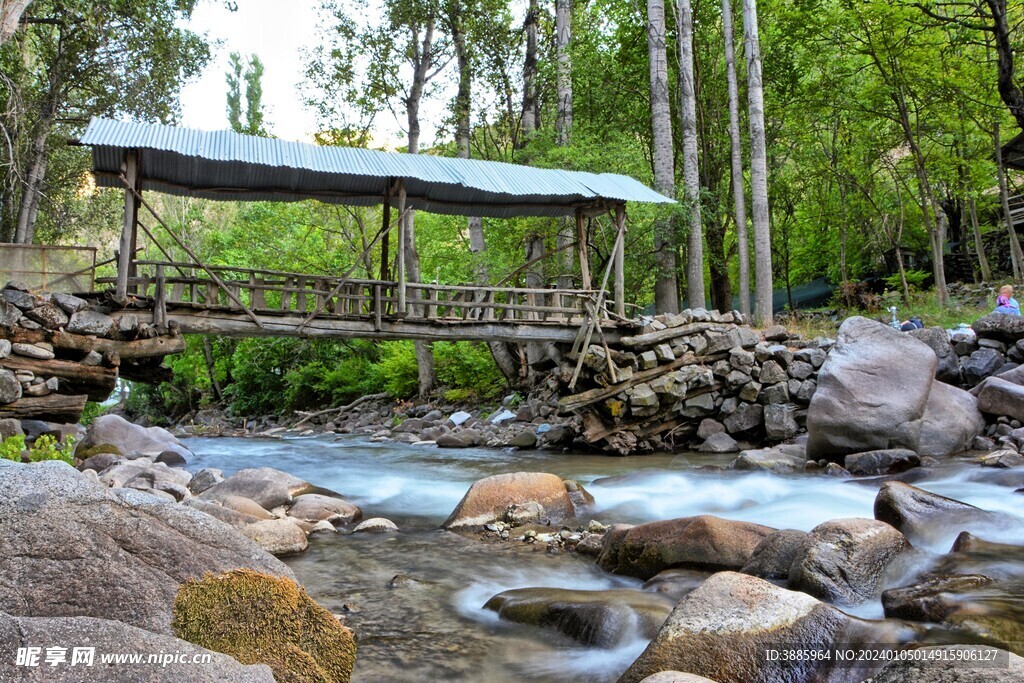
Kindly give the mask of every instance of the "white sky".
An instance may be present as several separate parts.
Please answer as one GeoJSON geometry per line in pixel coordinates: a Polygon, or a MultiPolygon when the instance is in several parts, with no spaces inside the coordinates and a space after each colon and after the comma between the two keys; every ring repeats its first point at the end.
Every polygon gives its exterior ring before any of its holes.
{"type": "MultiPolygon", "coordinates": [[[[236,13],[228,11],[223,0],[208,0],[198,5],[187,25],[192,30],[206,35],[211,44],[211,59],[200,78],[184,87],[181,94],[182,124],[187,127],[209,130],[227,129],[225,80],[230,52],[238,51],[246,58],[252,52],[259,56],[265,67],[262,84],[266,126],[271,134],[281,139],[310,141],[317,130],[315,113],[303,106],[299,88],[305,72],[303,51],[319,43],[317,0],[238,0],[236,13]]],[[[375,143],[388,146],[404,144],[404,132],[389,110],[376,117],[374,131],[375,143]]],[[[430,144],[435,136],[431,112],[439,112],[440,102],[424,102],[423,143],[430,144]]]]}

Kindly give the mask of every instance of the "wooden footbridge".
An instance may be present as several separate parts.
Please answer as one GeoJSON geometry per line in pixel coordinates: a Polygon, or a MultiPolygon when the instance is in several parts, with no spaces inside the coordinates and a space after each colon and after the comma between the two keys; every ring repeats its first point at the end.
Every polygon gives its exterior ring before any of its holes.
{"type": "Polygon", "coordinates": [[[143,317],[156,328],[171,326],[184,333],[236,336],[277,336],[568,343],[586,341],[595,333],[612,342],[636,327],[626,314],[623,279],[627,201],[664,203],[672,201],[627,176],[540,169],[502,163],[313,145],[220,132],[206,132],[166,126],[93,119],[79,144],[92,148],[93,172],[98,185],[125,189],[125,210],[115,277],[96,280],[112,289],[113,299],[125,313],[143,317]],[[377,249],[380,261],[380,279],[355,279],[354,269],[332,276],[206,265],[144,197],[144,190],[209,199],[244,201],[295,201],[309,199],[360,206],[383,204],[381,228],[357,262],[377,249]],[[412,211],[496,218],[543,216],[575,219],[574,280],[580,288],[560,289],[434,284],[415,281],[412,211]],[[606,214],[614,230],[612,255],[595,285],[590,270],[591,219],[606,214]],[[188,260],[176,260],[139,218],[140,209],[148,210],[188,260]],[[139,228],[164,260],[139,260],[139,228]]]}

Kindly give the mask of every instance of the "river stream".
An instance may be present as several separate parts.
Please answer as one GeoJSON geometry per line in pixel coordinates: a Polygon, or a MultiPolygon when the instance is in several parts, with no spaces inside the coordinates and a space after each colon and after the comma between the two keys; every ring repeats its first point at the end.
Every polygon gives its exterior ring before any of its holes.
{"type": "MultiPolygon", "coordinates": [[[[583,647],[551,631],[504,622],[481,606],[494,594],[516,587],[559,587],[594,590],[642,587],[639,580],[606,574],[589,558],[571,553],[549,554],[543,545],[483,542],[438,530],[472,483],[488,475],[518,471],[543,471],[581,482],[597,501],[590,517],[604,523],[641,522],[704,514],[805,531],[828,519],[871,516],[878,481],[853,481],[817,475],[779,475],[722,471],[735,455],[667,454],[623,458],[546,452],[481,449],[450,450],[390,443],[371,443],[359,437],[314,437],[269,440],[192,438],[185,443],[195,454],[188,469],[215,467],[227,474],[246,467],[272,466],[339,493],[362,508],[365,517],[388,517],[403,531],[394,535],[315,534],[307,552],[286,561],[311,595],[356,631],[359,651],[353,681],[593,682],[614,681],[647,644],[637,633],[610,648],[583,647]]],[[[1000,479],[1006,471],[986,470],[962,459],[913,475],[912,484],[983,508],[1024,516],[1024,497],[1000,479]]],[[[987,540],[1024,545],[1024,517],[1020,524],[971,530],[987,540]]],[[[937,529],[922,549],[938,553],[946,552],[960,529],[937,529]]],[[[881,618],[881,602],[871,602],[854,610],[860,617],[881,618]]]]}

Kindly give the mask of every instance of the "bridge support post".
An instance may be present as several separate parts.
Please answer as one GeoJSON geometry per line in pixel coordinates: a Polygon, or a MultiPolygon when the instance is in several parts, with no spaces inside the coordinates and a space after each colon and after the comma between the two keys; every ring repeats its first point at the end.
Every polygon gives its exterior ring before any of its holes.
{"type": "Polygon", "coordinates": [[[403,183],[399,180],[398,199],[398,235],[397,262],[396,266],[398,285],[397,297],[398,301],[398,313],[402,315],[407,314],[406,290],[407,278],[405,258],[407,234],[406,225],[407,218],[406,203],[406,190],[403,183]]]}
{"type": "Polygon", "coordinates": [[[625,208],[624,203],[615,206],[615,216],[617,232],[616,248],[614,254],[614,289],[615,311],[618,316],[625,317],[624,282],[625,208]]]}
{"type": "Polygon", "coordinates": [[[137,238],[138,200],[136,194],[138,187],[138,152],[131,150],[126,153],[123,164],[124,177],[128,186],[125,191],[125,205],[122,232],[120,238],[118,258],[118,268],[116,286],[116,296],[120,298],[126,298],[128,290],[128,280],[134,268],[134,260],[137,238]]]}
{"type": "Polygon", "coordinates": [[[590,269],[585,220],[582,209],[576,209],[575,213],[576,233],[577,245],[581,274],[581,288],[584,290],[591,290],[592,284],[590,269]]]}

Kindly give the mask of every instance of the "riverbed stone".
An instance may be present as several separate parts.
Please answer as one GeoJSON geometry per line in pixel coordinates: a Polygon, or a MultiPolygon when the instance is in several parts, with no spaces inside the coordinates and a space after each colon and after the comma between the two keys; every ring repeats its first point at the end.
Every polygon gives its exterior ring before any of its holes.
{"type": "Polygon", "coordinates": [[[1024,658],[987,645],[940,645],[926,646],[916,650],[914,658],[895,659],[887,664],[870,679],[870,683],[1021,683],[1024,679],[1024,658]],[[968,663],[985,659],[985,663],[972,665],[968,663]]]}
{"type": "Polygon", "coordinates": [[[193,477],[189,483],[189,489],[194,494],[199,494],[205,491],[224,480],[223,472],[219,469],[213,468],[204,468],[197,472],[193,477]]]}
{"type": "Polygon", "coordinates": [[[998,514],[897,481],[889,481],[882,484],[874,503],[874,517],[899,530],[912,541],[940,541],[961,531],[1004,521],[998,514]]]}
{"type": "Polygon", "coordinates": [[[23,315],[22,310],[5,300],[0,301],[0,326],[9,328],[15,326],[19,322],[23,315]]]}
{"type": "Polygon", "coordinates": [[[997,416],[1005,416],[1024,421],[1024,386],[1006,380],[1001,377],[990,377],[982,384],[977,396],[977,406],[984,413],[997,416]]]}
{"type": "Polygon", "coordinates": [[[272,510],[279,506],[292,504],[294,497],[307,493],[313,493],[315,488],[308,482],[276,469],[267,467],[241,469],[201,493],[199,497],[209,500],[223,500],[225,496],[236,496],[246,498],[255,502],[266,510],[272,510]]]}
{"type": "Polygon", "coordinates": [[[788,587],[840,605],[857,605],[877,597],[886,567],[904,553],[911,549],[910,543],[902,533],[886,523],[870,519],[851,518],[828,521],[812,529],[797,551],[790,569],[788,587]]]}
{"type": "Polygon", "coordinates": [[[362,521],[353,529],[353,533],[365,533],[376,534],[397,533],[399,530],[398,526],[392,521],[386,518],[378,517],[374,517],[362,521]]]}
{"type": "Polygon", "coordinates": [[[764,538],[754,550],[749,561],[741,568],[739,572],[769,580],[786,580],[789,576],[790,570],[798,551],[807,537],[807,532],[791,529],[786,529],[773,532],[764,538]]]}
{"type": "Polygon", "coordinates": [[[36,344],[26,343],[12,343],[12,352],[17,355],[38,360],[51,360],[55,358],[54,350],[44,348],[36,344]]]}
{"type": "Polygon", "coordinates": [[[708,436],[702,444],[698,448],[699,452],[714,453],[725,453],[736,452],[740,449],[735,439],[725,432],[717,432],[708,436]]]}
{"type": "Polygon", "coordinates": [[[708,678],[694,674],[676,671],[662,671],[646,677],[641,683],[717,683],[708,678]]]}
{"type": "Polygon", "coordinates": [[[780,383],[788,380],[788,376],[781,364],[774,360],[769,360],[762,365],[758,380],[763,385],[770,385],[780,383]]]}
{"type": "Polygon", "coordinates": [[[981,347],[966,357],[960,358],[960,368],[964,383],[968,386],[973,387],[985,379],[997,373],[1005,362],[1005,357],[998,351],[991,348],[981,347]]]}
{"type": "Polygon", "coordinates": [[[616,524],[606,534],[598,563],[605,571],[648,579],[665,569],[680,567],[707,569],[739,569],[747,563],[762,540],[775,530],[769,527],[753,523],[727,520],[709,514],[654,522],[628,527],[616,524]]]}
{"type": "Polygon", "coordinates": [[[803,444],[781,444],[770,448],[746,450],[741,452],[737,458],[731,465],[732,469],[743,470],[763,470],[775,473],[782,473],[803,471],[807,461],[806,448],[803,444]]]}
{"type": "Polygon", "coordinates": [[[298,495],[287,512],[289,516],[314,524],[320,521],[328,521],[336,526],[351,523],[362,518],[362,513],[359,507],[345,499],[314,493],[298,495]]]}
{"type": "Polygon", "coordinates": [[[753,430],[761,426],[764,420],[764,408],[761,404],[740,403],[736,410],[726,417],[722,422],[730,434],[739,434],[753,430]]]}
{"type": "Polygon", "coordinates": [[[149,494],[127,489],[111,489],[88,481],[85,476],[59,460],[24,465],[0,460],[0,529],[5,542],[0,549],[0,609],[16,616],[91,616],[116,620],[169,635],[172,603],[181,581],[208,573],[247,567],[293,578],[291,570],[225,524],[186,505],[160,501],[149,494]]]}
{"type": "Polygon", "coordinates": [[[652,638],[673,609],[674,601],[662,594],[621,589],[592,591],[555,588],[525,588],[505,591],[492,597],[485,603],[484,608],[495,612],[503,619],[513,622],[554,629],[586,646],[599,647],[612,647],[632,636],[637,628],[643,638],[652,638]]]}
{"type": "Polygon", "coordinates": [[[713,418],[704,418],[700,423],[696,434],[698,438],[705,440],[713,434],[717,433],[724,432],[725,428],[723,424],[713,418]]]}
{"type": "Polygon", "coordinates": [[[307,534],[295,523],[287,519],[269,519],[259,521],[240,528],[240,532],[268,552],[276,556],[285,556],[304,552],[308,546],[307,534]]]}
{"type": "Polygon", "coordinates": [[[882,593],[882,602],[886,617],[891,618],[940,623],[961,606],[960,596],[984,587],[992,583],[992,579],[981,574],[936,575],[912,585],[887,590],[882,593]]]}
{"type": "Polygon", "coordinates": [[[0,661],[0,679],[8,683],[27,683],[44,680],[50,683],[81,683],[85,681],[102,681],[106,683],[136,683],[143,680],[152,683],[175,683],[186,680],[192,683],[275,683],[271,668],[262,664],[243,665],[230,656],[202,648],[170,635],[155,633],[113,620],[80,616],[64,617],[16,617],[0,612],[0,648],[7,652],[16,653],[21,648],[43,647],[39,666],[33,667],[17,664],[13,655],[0,661]],[[175,653],[182,657],[179,661],[155,662],[116,666],[100,664],[98,655],[90,668],[81,663],[71,665],[73,647],[94,647],[96,653],[135,652],[146,654],[175,653]],[[49,667],[45,662],[46,649],[51,646],[67,648],[65,663],[49,667]],[[210,658],[201,665],[193,663],[192,657],[210,658]]]}
{"type": "Polygon", "coordinates": [[[988,467],[1006,469],[1024,467],[1024,456],[1013,450],[1003,449],[979,456],[976,460],[982,467],[988,467]]]}
{"type": "Polygon", "coordinates": [[[800,430],[795,418],[796,407],[790,404],[780,403],[774,403],[764,406],[764,424],[767,437],[773,441],[783,441],[796,435],[800,430]]]}
{"type": "Polygon", "coordinates": [[[522,505],[532,502],[539,504],[543,508],[545,517],[553,521],[559,521],[574,517],[575,513],[572,503],[561,478],[553,474],[532,472],[518,472],[489,476],[474,483],[442,526],[447,529],[473,529],[503,519],[510,505],[522,505]]]}
{"type": "Polygon", "coordinates": [[[919,445],[916,453],[922,456],[943,457],[969,450],[975,438],[984,432],[985,420],[978,408],[979,400],[969,393],[957,387],[935,380],[932,385],[922,422],[919,445]]]}
{"type": "Polygon", "coordinates": [[[810,404],[807,417],[808,451],[815,458],[823,458],[839,462],[846,454],[886,448],[904,447],[916,451],[920,444],[921,427],[937,363],[936,356],[927,345],[888,326],[856,315],[847,319],[840,327],[836,342],[818,373],[818,385],[810,404]]]}
{"type": "Polygon", "coordinates": [[[859,476],[870,476],[894,474],[908,470],[921,464],[920,456],[913,451],[906,449],[885,449],[847,455],[844,460],[845,469],[852,474],[859,476]]]}
{"type": "MultiPolygon", "coordinates": [[[[713,575],[677,605],[654,639],[619,679],[619,683],[640,683],[646,677],[659,671],[680,670],[722,681],[771,683],[777,681],[852,680],[849,668],[836,673],[843,678],[829,679],[827,669],[831,663],[805,661],[795,662],[770,661],[765,655],[766,650],[790,648],[795,644],[807,649],[827,648],[837,641],[847,646],[868,643],[903,643],[911,637],[908,629],[894,625],[856,619],[804,593],[786,590],[757,577],[725,571],[713,575]]],[[[868,667],[856,670],[857,675],[867,679],[873,671],[868,667]]]]}
{"type": "Polygon", "coordinates": [[[175,451],[187,459],[192,456],[191,452],[175,437],[165,429],[158,427],[144,427],[134,424],[115,414],[106,414],[98,417],[90,424],[84,439],[76,446],[76,452],[101,444],[110,444],[118,448],[123,453],[133,452],[155,457],[167,450],[175,451]]]}

